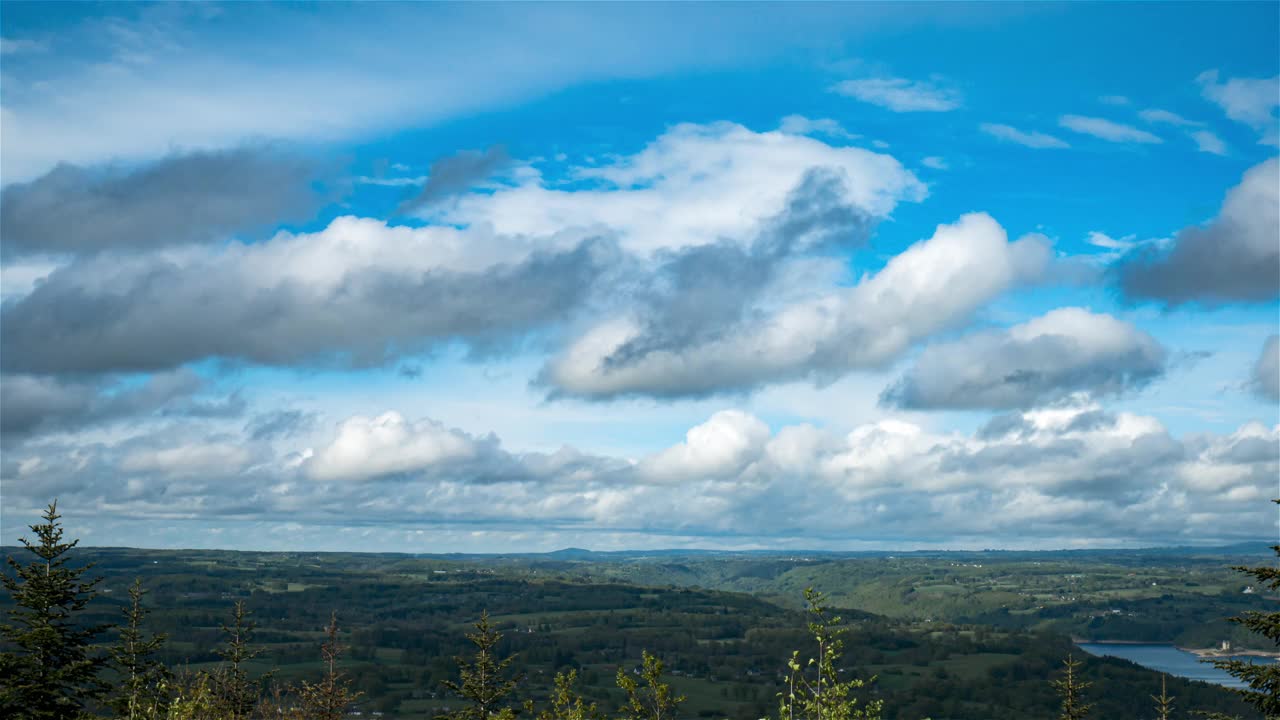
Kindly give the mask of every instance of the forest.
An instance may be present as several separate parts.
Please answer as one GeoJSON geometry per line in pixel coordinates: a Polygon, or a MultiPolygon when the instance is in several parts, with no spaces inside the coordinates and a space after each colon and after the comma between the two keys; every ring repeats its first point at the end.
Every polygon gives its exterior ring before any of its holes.
{"type": "Polygon", "coordinates": [[[487,718],[673,720],[679,718],[856,720],[1033,720],[1059,718],[1185,718],[1195,710],[1243,720],[1272,715],[1259,698],[1160,674],[1125,661],[1084,655],[1070,637],[1098,602],[1117,606],[1130,621],[1094,631],[1152,633],[1164,622],[1192,625],[1216,608],[1206,639],[1218,626],[1237,629],[1258,648],[1275,639],[1237,628],[1222,616],[1263,608],[1263,593],[1240,594],[1235,587],[1248,580],[1215,556],[1046,558],[945,555],[912,557],[814,558],[641,555],[609,559],[586,554],[481,557],[144,550],[76,547],[53,508],[20,547],[7,548],[4,642],[0,649],[0,709],[14,718],[337,718],[359,713],[383,718],[477,720],[487,718]],[[961,588],[964,602],[928,601],[936,587],[961,588]],[[1055,578],[1076,576],[1074,595],[1063,595],[1055,578]],[[1033,613],[1000,597],[1031,598],[1033,613]],[[1135,607],[1164,609],[1149,616],[1125,615],[1135,607]],[[886,600],[867,604],[865,584],[886,600]]]}

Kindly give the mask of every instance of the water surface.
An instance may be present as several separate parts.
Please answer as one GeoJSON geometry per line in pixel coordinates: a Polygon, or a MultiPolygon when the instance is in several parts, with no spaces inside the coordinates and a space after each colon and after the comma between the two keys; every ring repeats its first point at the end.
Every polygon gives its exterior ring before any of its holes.
{"type": "MultiPolygon", "coordinates": [[[[1206,663],[1202,663],[1196,655],[1165,644],[1104,643],[1077,643],[1080,648],[1096,656],[1110,656],[1125,659],[1154,670],[1185,678],[1207,682],[1233,688],[1244,687],[1243,682],[1206,663]]],[[[1270,663],[1274,660],[1258,657],[1241,657],[1241,659],[1258,663],[1270,663]]]]}

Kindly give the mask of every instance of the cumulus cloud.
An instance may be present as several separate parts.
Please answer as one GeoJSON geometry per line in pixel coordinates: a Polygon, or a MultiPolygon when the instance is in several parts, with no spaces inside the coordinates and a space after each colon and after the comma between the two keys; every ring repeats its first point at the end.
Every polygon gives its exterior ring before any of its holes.
{"type": "Polygon", "coordinates": [[[779,131],[756,133],[733,124],[675,127],[637,154],[577,170],[585,189],[571,191],[547,187],[534,172],[492,192],[463,194],[427,226],[413,228],[342,216],[319,232],[282,232],[264,242],[191,245],[145,253],[93,253],[55,269],[0,309],[1,368],[14,373],[100,373],[162,370],[209,358],[277,365],[305,363],[360,367],[387,364],[405,354],[460,340],[478,355],[516,347],[530,336],[576,319],[590,305],[616,311],[618,302],[628,302],[668,334],[698,333],[719,318],[737,319],[745,303],[796,270],[792,258],[844,252],[864,241],[870,228],[899,202],[924,196],[924,186],[892,157],[779,131]],[[607,275],[611,291],[595,303],[596,288],[607,275]]]}
{"type": "Polygon", "coordinates": [[[1080,308],[1061,308],[1006,330],[978,333],[953,342],[931,345],[925,349],[904,376],[882,394],[882,402],[907,409],[1007,409],[1036,407],[1082,393],[1094,396],[1112,395],[1139,388],[1164,373],[1167,354],[1155,339],[1130,324],[1104,314],[1096,314],[1080,308]]]}
{"type": "Polygon", "coordinates": [[[1280,142],[1280,120],[1275,112],[1280,105],[1280,76],[1269,78],[1233,78],[1220,82],[1218,70],[1208,70],[1197,77],[1203,96],[1220,107],[1228,117],[1251,127],[1261,134],[1260,143],[1274,145],[1280,142]]]}
{"type": "Polygon", "coordinates": [[[307,362],[372,367],[451,339],[467,341],[476,346],[503,346],[561,317],[585,296],[613,252],[609,244],[586,241],[565,251],[537,252],[508,263],[493,263],[476,269],[450,264],[457,259],[456,236],[427,229],[389,228],[376,222],[341,217],[320,233],[305,235],[280,234],[270,242],[138,257],[88,259],[57,270],[29,294],[2,306],[0,338],[6,350],[0,362],[7,373],[94,373],[161,370],[210,357],[275,365],[307,362]]]}
{"type": "Polygon", "coordinates": [[[1064,115],[1058,120],[1061,126],[1079,133],[1089,135],[1109,142],[1158,144],[1164,142],[1161,138],[1149,132],[1127,125],[1100,118],[1072,115],[1064,115]]]}
{"type": "Polygon", "coordinates": [[[510,163],[511,159],[504,147],[494,146],[482,152],[474,151],[463,151],[438,160],[431,165],[425,181],[417,194],[401,203],[397,211],[401,213],[429,207],[445,198],[470,189],[475,184],[486,179],[510,163]]]}
{"type": "Polygon", "coordinates": [[[643,477],[667,481],[695,480],[739,475],[747,465],[759,457],[770,436],[770,429],[758,418],[737,410],[725,410],[717,413],[705,422],[692,428],[687,432],[685,441],[644,459],[636,468],[643,477]]]}
{"type": "Polygon", "coordinates": [[[1132,300],[1154,300],[1172,306],[1195,302],[1211,305],[1233,302],[1268,302],[1280,294],[1280,197],[1280,162],[1274,157],[1247,170],[1240,183],[1228,191],[1217,217],[1205,225],[1185,228],[1168,247],[1150,245],[1141,247],[1121,259],[1116,267],[1122,292],[1132,300]]]}
{"type": "Polygon", "coordinates": [[[303,466],[310,477],[319,480],[363,480],[410,471],[420,471],[424,468],[473,457],[480,453],[482,443],[460,431],[448,429],[436,422],[426,421],[411,424],[396,412],[389,412],[374,418],[358,416],[347,419],[339,427],[336,438],[327,446],[308,458],[303,466]]]}
{"type": "Polygon", "coordinates": [[[655,332],[634,316],[612,320],[593,326],[548,363],[540,379],[556,393],[598,399],[630,395],[693,396],[751,389],[763,383],[802,379],[829,380],[856,369],[883,367],[919,340],[967,320],[975,310],[1010,287],[1038,275],[1047,261],[1048,249],[1042,238],[1029,238],[1010,243],[1002,227],[986,214],[971,214],[950,225],[939,226],[933,237],[918,243],[891,260],[884,269],[849,288],[819,294],[777,307],[753,306],[746,321],[681,338],[681,343],[650,343],[655,332]]]}
{"type": "Polygon", "coordinates": [[[37,506],[55,491],[68,507],[92,505],[97,516],[211,523],[233,520],[265,520],[285,514],[305,528],[436,528],[462,523],[522,532],[539,543],[543,535],[569,530],[605,541],[614,532],[662,545],[664,537],[685,537],[690,542],[744,541],[766,546],[848,547],[855,543],[1044,547],[1075,543],[1082,537],[1101,545],[1200,542],[1253,539],[1275,528],[1265,505],[1280,469],[1280,428],[1248,424],[1231,433],[1174,437],[1154,418],[1082,405],[1011,414],[974,434],[938,433],[904,421],[885,420],[842,431],[795,424],[771,432],[761,420],[741,411],[718,412],[676,443],[633,462],[564,448],[552,453],[512,452],[491,436],[477,437],[432,420],[410,421],[395,413],[347,419],[311,444],[254,441],[239,435],[178,428],[86,446],[47,444],[23,448],[0,459],[6,513],[37,506]]]}
{"type": "Polygon", "coordinates": [[[958,90],[931,81],[915,81],[895,76],[845,80],[832,87],[833,92],[897,112],[944,112],[954,110],[962,105],[962,97],[958,90]]]}
{"type": "Polygon", "coordinates": [[[65,164],[30,182],[6,186],[0,196],[0,248],[8,258],[20,254],[79,254],[118,249],[138,250],[219,240],[236,231],[272,227],[284,221],[303,219],[317,206],[319,198],[311,186],[317,172],[311,163],[268,147],[244,147],[225,151],[178,154],[139,167],[111,166],[94,169],[65,164]]]}
{"type": "Polygon", "coordinates": [[[1252,377],[1250,383],[1253,389],[1259,396],[1272,401],[1280,401],[1280,335],[1272,335],[1265,342],[1253,369],[1252,377]]]}
{"type": "Polygon", "coordinates": [[[1068,143],[1056,137],[1036,131],[1027,132],[1008,125],[989,123],[984,123],[979,126],[981,131],[996,138],[1028,147],[1040,149],[1051,148],[1065,148],[1070,147],[1068,143]]]}

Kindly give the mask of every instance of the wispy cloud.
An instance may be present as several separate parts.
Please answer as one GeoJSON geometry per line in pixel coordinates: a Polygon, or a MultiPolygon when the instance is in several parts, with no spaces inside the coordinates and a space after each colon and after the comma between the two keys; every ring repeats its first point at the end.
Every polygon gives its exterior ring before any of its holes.
{"type": "Polygon", "coordinates": [[[838,121],[828,118],[809,118],[801,115],[793,114],[783,118],[780,123],[779,130],[784,133],[796,135],[825,135],[831,137],[845,139],[858,139],[859,135],[848,132],[838,121]]]}
{"type": "Polygon", "coordinates": [[[1197,77],[1203,96],[1223,109],[1229,118],[1250,126],[1262,134],[1261,143],[1272,145],[1280,144],[1280,131],[1276,111],[1280,104],[1280,76],[1269,78],[1232,78],[1220,83],[1218,70],[1208,70],[1197,77]]]}
{"type": "Polygon", "coordinates": [[[1075,115],[1064,115],[1058,120],[1061,126],[1079,133],[1088,135],[1111,142],[1122,143],[1134,143],[1157,144],[1164,142],[1161,138],[1149,132],[1127,125],[1100,118],[1075,115]]]}
{"type": "Polygon", "coordinates": [[[1227,147],[1224,141],[1212,132],[1205,130],[1202,130],[1190,133],[1190,137],[1196,142],[1200,151],[1221,156],[1227,154],[1227,147]]]}
{"type": "Polygon", "coordinates": [[[1040,149],[1053,148],[1065,148],[1070,147],[1068,143],[1054,136],[1034,131],[1024,131],[1008,125],[989,123],[984,123],[979,126],[981,131],[999,139],[1022,145],[1028,147],[1040,149]]]}
{"type": "Polygon", "coordinates": [[[0,55],[14,55],[23,53],[42,52],[47,51],[47,45],[43,42],[32,39],[20,38],[22,39],[6,38],[0,38],[0,55]]]}
{"type": "Polygon", "coordinates": [[[1135,245],[1134,241],[1136,236],[1130,235],[1120,238],[1114,238],[1104,233],[1097,231],[1090,231],[1085,241],[1094,246],[1114,250],[1127,250],[1135,245]]]}
{"type": "Polygon", "coordinates": [[[836,93],[897,112],[943,112],[958,109],[962,103],[962,96],[957,90],[931,82],[894,77],[879,77],[843,81],[831,88],[836,93]]]}
{"type": "Polygon", "coordinates": [[[1180,115],[1167,110],[1154,108],[1141,111],[1139,115],[1145,122],[1156,124],[1165,124],[1183,127],[1191,127],[1204,125],[1203,123],[1190,120],[1180,115]]]}

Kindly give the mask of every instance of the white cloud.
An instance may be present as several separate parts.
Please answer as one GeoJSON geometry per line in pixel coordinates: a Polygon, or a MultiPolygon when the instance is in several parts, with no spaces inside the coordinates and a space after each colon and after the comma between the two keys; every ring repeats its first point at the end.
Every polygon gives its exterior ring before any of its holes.
{"type": "Polygon", "coordinates": [[[828,118],[820,118],[812,119],[799,115],[792,114],[785,117],[781,120],[778,130],[784,133],[795,135],[826,135],[831,137],[849,140],[857,139],[861,136],[848,132],[838,121],[828,118]]]}
{"type": "Polygon", "coordinates": [[[478,441],[457,430],[451,430],[433,421],[410,423],[397,412],[389,412],[374,418],[355,416],[341,423],[334,441],[312,454],[309,450],[304,467],[308,475],[317,480],[365,480],[391,474],[423,471],[433,466],[472,457],[478,454],[478,441]]]}
{"type": "Polygon", "coordinates": [[[1218,70],[1208,70],[1197,77],[1203,96],[1223,109],[1229,118],[1250,126],[1261,134],[1261,144],[1276,145],[1280,140],[1280,121],[1275,113],[1280,104],[1280,76],[1269,78],[1232,78],[1220,83],[1218,70]]]}
{"type": "MultiPolygon", "coordinates": [[[[507,452],[492,437],[481,441],[430,419],[410,423],[394,413],[346,420],[313,457],[289,443],[267,446],[248,438],[226,440],[232,450],[198,450],[182,439],[200,434],[198,428],[164,439],[141,435],[112,443],[24,447],[7,455],[0,469],[7,523],[25,508],[37,506],[55,492],[66,507],[94,507],[94,518],[162,518],[183,529],[235,519],[263,521],[287,515],[299,534],[356,526],[379,532],[411,527],[438,536],[457,523],[484,524],[501,544],[521,532],[525,548],[541,547],[571,532],[591,546],[614,543],[651,546],[723,544],[847,548],[874,542],[877,546],[1022,547],[1208,542],[1249,539],[1274,531],[1274,515],[1266,508],[1280,464],[1280,428],[1249,423],[1230,433],[1174,436],[1155,418],[1085,404],[999,416],[973,434],[937,432],[913,423],[887,419],[840,430],[793,424],[771,433],[759,419],[738,410],[721,411],[688,432],[683,440],[632,462],[565,449],[549,454],[507,452]],[[339,460],[327,474],[313,474],[327,452],[339,460]],[[163,461],[153,459],[165,444],[173,449],[163,461]]],[[[364,550],[388,549],[382,535],[364,550]]]]}
{"type": "Polygon", "coordinates": [[[1066,307],[1003,330],[976,333],[954,341],[927,346],[904,375],[883,396],[887,403],[905,408],[1004,409],[1041,406],[1083,393],[1095,396],[1118,394],[1140,388],[1165,372],[1166,352],[1154,338],[1125,321],[1079,308],[1066,307]]]}
{"type": "Polygon", "coordinates": [[[1173,112],[1161,109],[1147,109],[1140,112],[1139,116],[1148,123],[1159,124],[1166,124],[1181,127],[1190,127],[1203,125],[1203,123],[1189,120],[1173,112]]]}
{"type": "Polygon", "coordinates": [[[937,170],[946,170],[950,168],[945,158],[938,156],[929,156],[921,159],[921,164],[926,167],[937,170]]]}
{"type": "Polygon", "coordinates": [[[690,429],[684,442],[644,459],[637,467],[642,476],[660,480],[697,480],[741,473],[748,462],[758,457],[770,435],[769,427],[757,418],[737,410],[725,410],[717,413],[705,422],[690,429]]]}
{"type": "Polygon", "coordinates": [[[1071,115],[1060,116],[1059,123],[1062,127],[1084,134],[1093,136],[1110,142],[1158,144],[1164,142],[1161,138],[1146,131],[1127,125],[1100,118],[1071,115]]]}
{"type": "Polygon", "coordinates": [[[1227,154],[1227,147],[1224,141],[1212,132],[1205,130],[1191,132],[1190,136],[1196,143],[1199,151],[1222,156],[1227,154]]]}
{"type": "Polygon", "coordinates": [[[954,110],[961,106],[962,98],[957,90],[931,82],[892,77],[881,77],[841,81],[831,89],[836,93],[897,112],[942,112],[954,110]]]}
{"type": "MultiPolygon", "coordinates": [[[[133,12],[103,6],[75,14],[49,46],[59,62],[30,68],[5,66],[3,177],[6,183],[30,179],[62,161],[84,164],[154,158],[179,149],[215,149],[263,138],[305,142],[345,140],[405,126],[427,126],[463,115],[532,99],[578,83],[654,76],[682,69],[730,67],[790,48],[820,46],[873,30],[888,21],[920,22],[905,10],[853,6],[836,14],[822,8],[607,6],[512,6],[499,24],[483,7],[444,11],[428,5],[389,3],[358,9],[329,4],[316,11],[285,5],[222,8],[218,23],[226,32],[211,33],[201,13],[164,5],[133,12]],[[408,68],[446,68],[448,72],[407,72],[408,68]],[[780,20],[797,32],[778,34],[780,20]]],[[[6,47],[22,47],[29,38],[6,37],[6,47]]]]}
{"type": "Polygon", "coordinates": [[[1099,247],[1112,250],[1126,250],[1132,248],[1135,244],[1134,240],[1136,236],[1132,235],[1117,239],[1099,231],[1092,231],[1088,233],[1086,240],[1089,244],[1099,247]]]}
{"type": "Polygon", "coordinates": [[[244,448],[228,443],[194,443],[170,448],[134,451],[124,456],[118,467],[126,473],[158,473],[172,478],[204,476],[236,472],[249,461],[250,455],[244,448]]]}
{"type": "MultiPolygon", "coordinates": [[[[356,366],[381,365],[403,354],[455,340],[501,347],[518,342],[531,331],[570,321],[593,300],[592,289],[603,273],[631,273],[628,282],[641,280],[658,252],[729,243],[745,249],[795,200],[792,194],[820,173],[823,206],[842,215],[811,218],[822,227],[855,236],[838,238],[847,245],[902,201],[923,198],[926,187],[892,157],[858,148],[834,147],[813,138],[776,131],[757,133],[732,123],[676,126],[635,154],[574,171],[586,187],[572,191],[546,185],[536,172],[524,172],[492,191],[466,194],[442,202],[428,226],[406,227],[366,218],[338,217],[320,232],[282,232],[265,241],[173,247],[145,255],[88,255],[59,268],[37,285],[38,267],[15,277],[31,290],[4,307],[4,342],[24,350],[5,354],[6,367],[21,371],[124,371],[159,369],[212,357],[232,357],[273,365],[330,359],[356,366]],[[115,309],[87,332],[51,332],[40,308],[72,298],[89,312],[110,297],[115,309]],[[255,308],[270,297],[271,311],[264,316],[255,308]],[[430,301],[432,314],[408,310],[430,301]]],[[[624,292],[605,299],[612,303],[626,301],[624,292]]]]}
{"type": "Polygon", "coordinates": [[[1130,100],[1128,97],[1120,95],[1107,95],[1099,97],[1099,101],[1104,104],[1116,106],[1122,106],[1130,104],[1130,100]]]}
{"type": "Polygon", "coordinates": [[[1048,247],[1040,237],[1009,242],[1003,228],[986,214],[969,214],[953,224],[939,226],[931,239],[918,242],[855,286],[786,305],[761,310],[751,325],[675,349],[661,349],[634,357],[615,358],[622,347],[637,340],[641,328],[632,318],[620,317],[592,327],[548,363],[543,380],[563,393],[593,397],[608,397],[633,394],[692,395],[751,388],[763,383],[805,378],[830,379],[855,369],[880,367],[893,360],[913,344],[968,319],[975,310],[1009,288],[1038,275],[1048,258],[1048,247]]]}
{"type": "Polygon", "coordinates": [[[1068,143],[1056,137],[1043,133],[1034,131],[1030,132],[1023,131],[1008,125],[988,123],[984,123],[979,126],[981,131],[999,139],[1037,149],[1058,148],[1065,148],[1070,147],[1068,143]]]}
{"type": "Polygon", "coordinates": [[[899,201],[921,199],[927,194],[925,186],[892,157],[853,147],[834,147],[811,137],[781,131],[755,132],[732,122],[705,125],[683,124],[673,127],[637,153],[597,167],[578,168],[578,178],[598,182],[598,186],[569,191],[551,187],[536,174],[515,185],[486,194],[465,195],[439,215],[446,223],[487,228],[499,234],[516,238],[555,236],[565,243],[600,234],[616,236],[624,248],[638,253],[708,244],[726,238],[747,240],[763,220],[778,215],[791,192],[811,168],[831,168],[845,179],[847,202],[873,217],[886,217],[899,201]]]}

